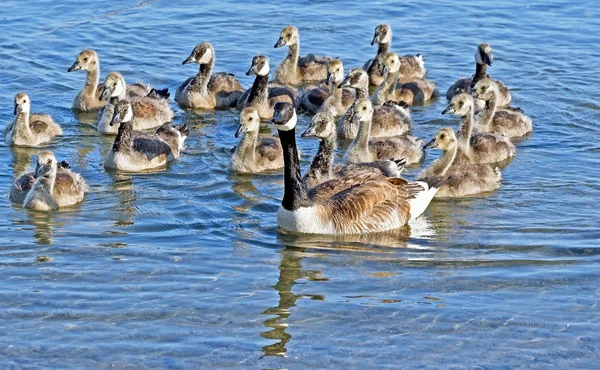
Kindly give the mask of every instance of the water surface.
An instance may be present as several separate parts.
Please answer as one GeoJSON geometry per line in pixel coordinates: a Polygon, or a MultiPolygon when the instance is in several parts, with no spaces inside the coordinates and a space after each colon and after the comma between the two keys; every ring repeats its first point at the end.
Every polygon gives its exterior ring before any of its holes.
{"type": "MultiPolygon", "coordinates": [[[[25,90],[31,97],[34,111],[50,112],[63,126],[66,135],[48,147],[87,178],[91,190],[80,207],[52,214],[29,213],[0,196],[0,367],[221,368],[347,368],[441,366],[600,368],[599,339],[600,251],[599,170],[600,73],[598,43],[600,15],[595,1],[520,4],[502,1],[480,2],[471,0],[424,5],[414,2],[271,2],[121,1],[4,1],[0,15],[0,127],[11,121],[14,94],[25,90]],[[172,91],[197,68],[181,64],[195,45],[208,40],[216,47],[216,70],[235,73],[246,87],[253,81],[244,75],[254,54],[268,54],[273,69],[287,51],[273,48],[282,27],[293,22],[301,30],[301,51],[342,58],[347,69],[364,64],[377,50],[369,45],[375,25],[390,22],[394,31],[393,49],[401,53],[423,53],[429,76],[443,93],[456,78],[473,74],[475,46],[484,40],[493,46],[495,58],[490,74],[506,83],[513,93],[513,102],[534,118],[534,134],[518,142],[518,155],[504,171],[502,189],[482,197],[433,202],[418,224],[390,235],[349,238],[286,235],[277,231],[275,215],[283,192],[282,175],[236,176],[227,170],[238,115],[237,111],[195,112],[176,108],[176,123],[187,122],[192,129],[184,156],[161,174],[124,175],[105,172],[101,164],[112,139],[99,136],[91,124],[95,116],[73,114],[69,106],[85,78],[83,72],[65,73],[79,51],[93,47],[100,55],[103,76],[116,69],[130,82],[145,81],[172,91]],[[35,262],[38,256],[50,256],[51,262],[35,262]]],[[[414,109],[413,134],[428,140],[439,127],[458,125],[458,119],[439,115],[447,103],[444,98],[414,109]]],[[[31,149],[11,149],[1,144],[0,188],[5,195],[14,177],[30,166],[31,149]]],[[[298,140],[306,163],[316,151],[316,140],[298,140]]],[[[305,128],[309,118],[301,115],[299,129],[305,128]]],[[[418,167],[407,170],[407,178],[419,173],[418,167]]]]}

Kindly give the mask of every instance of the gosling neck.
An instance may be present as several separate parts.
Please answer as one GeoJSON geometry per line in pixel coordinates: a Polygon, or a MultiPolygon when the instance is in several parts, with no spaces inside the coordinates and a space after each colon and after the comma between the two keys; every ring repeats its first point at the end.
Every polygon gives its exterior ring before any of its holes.
{"type": "Polygon", "coordinates": [[[247,102],[254,105],[256,104],[260,104],[267,101],[268,97],[268,74],[263,76],[257,74],[251,89],[247,102]]]}
{"type": "Polygon", "coordinates": [[[213,68],[214,64],[214,56],[208,63],[204,64],[200,64],[198,73],[197,73],[193,82],[193,85],[203,93],[205,93],[208,89],[208,84],[210,80],[211,72],[213,68]]]}
{"type": "Polygon", "coordinates": [[[387,101],[388,97],[392,97],[395,91],[396,83],[398,76],[399,71],[395,71],[393,72],[388,72],[384,80],[377,88],[372,98],[372,103],[375,107],[381,105],[387,101]]]}
{"type": "Polygon", "coordinates": [[[358,130],[357,135],[352,145],[353,147],[357,149],[361,152],[368,153],[369,149],[369,145],[370,133],[371,129],[372,117],[369,117],[364,120],[359,119],[359,126],[358,130]]]}
{"type": "Polygon", "coordinates": [[[115,152],[128,150],[132,148],[133,140],[133,125],[131,121],[126,122],[122,122],[119,127],[112,149],[115,152]]]}
{"type": "Polygon", "coordinates": [[[487,66],[486,64],[482,64],[476,63],[476,71],[471,83],[470,88],[471,89],[473,89],[477,82],[487,77],[487,66]]]}
{"type": "Polygon", "coordinates": [[[284,194],[282,202],[282,207],[289,211],[294,211],[304,207],[309,207],[313,205],[307,194],[307,189],[305,185],[302,181],[302,177],[300,171],[299,159],[295,136],[295,128],[288,131],[283,131],[279,130],[279,137],[282,145],[284,160],[284,194]]]}
{"type": "Polygon", "coordinates": [[[296,43],[289,46],[288,54],[286,58],[286,59],[290,60],[291,68],[292,73],[296,74],[297,73],[297,69],[299,57],[299,39],[296,43]]]}
{"type": "Polygon", "coordinates": [[[235,149],[234,156],[243,159],[245,163],[245,161],[249,160],[254,164],[255,156],[255,151],[258,135],[258,131],[246,131],[243,135],[235,149]]]}
{"type": "Polygon", "coordinates": [[[334,131],[329,137],[320,139],[318,151],[311,164],[303,180],[308,187],[313,187],[324,181],[332,178],[332,167],[334,158],[333,154],[336,148],[336,136],[334,131]]]}
{"type": "Polygon", "coordinates": [[[356,94],[356,98],[355,101],[359,99],[369,98],[368,97],[368,81],[364,81],[366,82],[360,85],[362,86],[359,86],[355,87],[356,94]]]}
{"type": "Polygon", "coordinates": [[[12,136],[23,135],[29,137],[31,136],[30,121],[30,111],[24,112],[19,112],[15,118],[15,122],[14,127],[15,135],[12,136]]]}
{"type": "Polygon", "coordinates": [[[87,71],[87,75],[85,84],[83,89],[86,95],[91,96],[95,96],[98,88],[100,72],[100,66],[98,61],[95,67],[87,71]]]}
{"type": "Polygon", "coordinates": [[[378,45],[378,49],[376,57],[380,64],[383,64],[383,60],[385,56],[386,55],[387,55],[390,45],[390,43],[379,43],[378,45]]]}
{"type": "Polygon", "coordinates": [[[456,144],[450,148],[444,151],[442,155],[439,160],[439,167],[441,170],[439,174],[441,176],[445,176],[453,164],[457,156],[458,148],[456,144]]]}
{"type": "Polygon", "coordinates": [[[478,121],[478,125],[481,131],[486,132],[491,131],[491,127],[493,119],[497,109],[497,94],[493,93],[491,97],[485,101],[485,107],[483,111],[479,115],[478,121]]]}
{"type": "Polygon", "coordinates": [[[458,145],[463,152],[469,157],[471,152],[470,139],[472,134],[473,124],[473,107],[471,106],[468,111],[461,119],[461,123],[459,132],[458,137],[458,145]]]}

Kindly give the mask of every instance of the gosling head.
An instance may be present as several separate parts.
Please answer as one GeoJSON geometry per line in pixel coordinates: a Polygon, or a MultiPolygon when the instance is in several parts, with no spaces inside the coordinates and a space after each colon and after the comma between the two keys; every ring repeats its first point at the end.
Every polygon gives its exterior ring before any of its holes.
{"type": "Polygon", "coordinates": [[[251,67],[246,73],[247,76],[251,75],[264,76],[268,76],[270,70],[269,61],[268,57],[262,55],[258,55],[253,58],[251,67]]]}
{"type": "Polygon", "coordinates": [[[352,68],[349,72],[345,79],[338,85],[339,88],[346,87],[350,87],[359,89],[363,89],[368,88],[368,84],[369,80],[366,71],[361,68],[352,68]]]}
{"type": "Polygon", "coordinates": [[[397,54],[392,52],[386,55],[381,70],[381,74],[384,75],[387,73],[395,73],[399,71],[400,67],[400,60],[397,54]]]}
{"type": "Polygon", "coordinates": [[[251,107],[245,107],[240,114],[240,118],[239,125],[235,134],[236,139],[237,138],[245,133],[250,132],[258,132],[260,125],[260,118],[258,112],[255,108],[251,107]]]}
{"type": "Polygon", "coordinates": [[[43,151],[38,154],[36,168],[34,173],[34,177],[36,178],[49,176],[56,172],[57,168],[57,162],[55,157],[53,153],[49,151],[43,151]]]}
{"type": "Polygon", "coordinates": [[[130,122],[133,118],[133,113],[131,105],[129,101],[125,100],[120,100],[115,106],[113,116],[110,122],[110,126],[115,126],[113,125],[126,122],[130,122]]]}
{"type": "Polygon", "coordinates": [[[76,60],[68,70],[68,72],[78,71],[80,70],[84,70],[89,72],[98,68],[99,64],[99,60],[97,54],[94,50],[89,49],[82,51],[77,55],[76,60]]]}
{"type": "Polygon", "coordinates": [[[272,123],[274,124],[278,131],[289,131],[295,129],[297,122],[297,116],[294,107],[291,103],[283,102],[277,102],[274,107],[274,114],[272,119],[272,123]]]}
{"type": "Polygon", "coordinates": [[[447,114],[454,114],[462,117],[467,115],[473,111],[473,104],[474,104],[472,96],[466,93],[462,93],[455,96],[447,107],[442,113],[442,115],[447,114]]]}
{"type": "Polygon", "coordinates": [[[29,113],[30,111],[30,100],[27,94],[23,92],[16,94],[14,101],[14,115],[18,115],[20,113],[29,113]]]}
{"type": "Polygon", "coordinates": [[[440,149],[444,151],[452,149],[456,144],[456,136],[454,132],[451,128],[440,128],[436,133],[433,139],[428,142],[424,147],[424,149],[440,149]]]}
{"type": "Polygon", "coordinates": [[[188,64],[195,63],[202,65],[211,63],[214,57],[214,49],[212,45],[208,42],[204,42],[204,43],[197,45],[189,56],[182,63],[182,65],[188,64]]]}
{"type": "Polygon", "coordinates": [[[490,45],[486,43],[481,43],[478,47],[476,52],[475,55],[475,59],[476,63],[480,65],[485,65],[483,64],[490,66],[492,65],[493,58],[492,49],[490,45]]]}
{"type": "Polygon", "coordinates": [[[344,77],[344,70],[343,63],[338,59],[332,59],[328,64],[328,71],[327,84],[333,84],[338,85],[343,81],[344,77]]]}
{"type": "Polygon", "coordinates": [[[301,136],[304,137],[316,137],[320,139],[324,139],[329,137],[334,134],[334,126],[335,118],[328,111],[324,111],[318,113],[314,115],[309,126],[306,130],[301,136]]]}
{"type": "Polygon", "coordinates": [[[351,118],[353,120],[357,117],[359,121],[364,122],[372,119],[373,109],[371,101],[367,98],[361,98],[363,99],[358,99],[355,103],[354,107],[354,111],[351,118]]]}
{"type": "Polygon", "coordinates": [[[282,29],[280,33],[280,37],[274,46],[274,48],[278,48],[284,46],[290,46],[298,43],[299,38],[299,34],[298,30],[295,26],[291,25],[282,29]]]}
{"type": "Polygon", "coordinates": [[[474,98],[483,100],[488,101],[499,94],[498,87],[495,81],[487,78],[480,80],[474,87],[472,93],[474,98]]]}
{"type": "Polygon", "coordinates": [[[100,97],[101,100],[106,100],[110,97],[117,97],[122,95],[125,93],[126,85],[125,81],[123,77],[120,73],[116,72],[112,72],[107,75],[105,80],[103,86],[104,84],[103,90],[100,97]]]}
{"type": "Polygon", "coordinates": [[[390,25],[386,24],[381,24],[376,27],[373,39],[370,45],[374,45],[375,43],[382,44],[388,44],[391,42],[392,36],[392,30],[390,25]]]}

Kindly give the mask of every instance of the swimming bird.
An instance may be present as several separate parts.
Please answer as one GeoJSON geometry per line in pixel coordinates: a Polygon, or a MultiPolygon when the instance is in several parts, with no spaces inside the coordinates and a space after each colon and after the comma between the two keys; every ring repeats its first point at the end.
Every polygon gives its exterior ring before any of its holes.
{"type": "Polygon", "coordinates": [[[11,200],[20,202],[24,191],[26,193],[22,202],[24,208],[43,211],[54,210],[76,204],[82,201],[87,190],[87,185],[82,176],[70,170],[64,161],[59,165],[53,153],[48,151],[44,151],[38,154],[37,165],[34,173],[28,173],[21,176],[15,183],[11,189],[11,200]]]}
{"type": "Polygon", "coordinates": [[[443,128],[438,130],[434,138],[425,145],[424,149],[440,149],[443,151],[442,155],[420,174],[419,180],[424,181],[441,176],[446,179],[446,183],[440,187],[435,196],[437,198],[444,198],[461,197],[474,195],[495,190],[500,187],[501,175],[500,171],[497,167],[493,167],[488,164],[482,164],[460,163],[457,159],[460,155],[458,148],[458,142],[454,131],[450,128],[443,128]]]}
{"type": "Polygon", "coordinates": [[[352,185],[353,178],[342,178],[330,180],[311,190],[314,198],[309,197],[307,188],[302,181],[296,143],[295,130],[297,119],[294,107],[288,103],[280,102],[275,105],[275,113],[272,121],[279,132],[279,137],[283,148],[284,162],[284,195],[277,216],[278,227],[288,232],[337,235],[347,235],[380,232],[397,229],[416,219],[423,213],[443,181],[438,179],[430,183],[422,182],[409,182],[401,178],[380,177],[366,182],[356,181],[358,185],[352,185]],[[348,185],[344,190],[326,197],[319,197],[319,189],[330,194],[331,182],[344,182],[348,185]]]}
{"type": "Polygon", "coordinates": [[[183,107],[205,109],[220,109],[234,107],[237,101],[244,91],[242,86],[234,75],[225,72],[211,74],[215,61],[215,52],[213,47],[209,42],[205,42],[196,46],[192,52],[181,64],[185,64],[196,63],[200,65],[199,71],[194,77],[190,77],[180,85],[175,94],[175,101],[183,107]]]}
{"type": "Polygon", "coordinates": [[[253,58],[251,67],[245,75],[256,75],[255,81],[250,89],[246,90],[237,103],[237,109],[241,111],[245,107],[253,107],[258,111],[259,115],[262,120],[267,120],[271,118],[273,114],[273,108],[276,102],[287,102],[296,105],[297,101],[297,96],[296,91],[292,88],[268,83],[269,73],[270,69],[269,60],[265,55],[258,55],[253,58]]]}
{"type": "Polygon", "coordinates": [[[265,137],[258,140],[258,135],[260,127],[260,118],[256,109],[252,107],[248,107],[243,109],[240,115],[240,122],[237,130],[235,134],[236,138],[242,136],[235,148],[230,163],[230,167],[234,172],[241,173],[255,173],[283,168],[283,155],[280,141],[275,137],[265,137]]]}
{"type": "MultiPolygon", "coordinates": [[[[57,171],[53,189],[52,195],[60,207],[66,207],[78,203],[83,200],[85,192],[87,191],[87,185],[83,177],[79,174],[72,171],[69,165],[65,160],[57,164],[57,171]]],[[[34,185],[36,180],[36,172],[45,165],[56,161],[53,152],[45,151],[38,154],[36,169],[32,172],[27,172],[19,176],[11,186],[9,194],[9,199],[13,202],[18,203],[22,205],[27,195],[34,185]]]]}
{"type": "MultiPolygon", "coordinates": [[[[100,70],[100,62],[97,53],[91,49],[81,51],[77,56],[76,60],[66,72],[71,72],[83,70],[87,72],[87,77],[84,86],[74,99],[72,107],[77,110],[88,112],[97,111],[103,108],[107,104],[105,100],[99,99],[103,89],[103,84],[99,84],[100,70]]],[[[126,85],[126,96],[147,96],[152,90],[151,86],[140,83],[126,85]]]]}
{"type": "Polygon", "coordinates": [[[332,59],[328,65],[328,70],[327,87],[321,86],[317,86],[306,90],[301,99],[301,107],[308,112],[313,113],[328,110],[333,116],[338,117],[344,114],[353,102],[356,94],[350,89],[341,88],[339,85],[344,79],[344,70],[343,63],[337,59],[332,59]]]}
{"type": "Polygon", "coordinates": [[[309,54],[304,57],[299,57],[299,52],[300,46],[298,29],[295,26],[291,25],[282,29],[280,36],[274,47],[277,48],[285,46],[289,48],[288,54],[275,70],[275,76],[273,82],[284,85],[298,86],[304,83],[318,82],[327,78],[327,64],[330,58],[322,57],[316,57],[312,54],[309,54]]]}
{"type": "Polygon", "coordinates": [[[154,133],[133,131],[134,112],[131,101],[121,100],[116,104],[110,125],[118,125],[118,132],[111,149],[105,161],[104,166],[113,169],[132,172],[154,169],[164,167],[169,162],[179,158],[184,147],[184,142],[189,133],[189,127],[185,124],[173,128],[169,123],[162,124],[154,133]]]}
{"type": "MultiPolygon", "coordinates": [[[[373,39],[370,45],[378,44],[378,50],[375,58],[368,60],[362,68],[368,73],[370,86],[379,86],[383,81],[385,77],[381,69],[385,58],[389,51],[392,38],[392,30],[390,25],[386,24],[381,24],[376,27],[373,39]]],[[[426,71],[422,55],[418,54],[416,55],[406,55],[400,58],[401,62],[400,78],[399,79],[400,83],[405,83],[417,79],[421,79],[425,77],[426,71]]]]}
{"type": "Polygon", "coordinates": [[[473,133],[474,109],[474,105],[473,98],[468,93],[461,93],[453,98],[451,102],[441,114],[448,114],[452,113],[462,118],[458,136],[458,142],[459,150],[466,155],[471,163],[491,163],[503,161],[515,155],[516,149],[514,145],[505,135],[497,133],[473,133]]]}
{"type": "MultiPolygon", "coordinates": [[[[399,136],[408,132],[412,123],[410,108],[402,102],[389,101],[381,105],[374,107],[370,136],[374,138],[399,136]]],[[[351,87],[355,89],[356,93],[356,100],[368,98],[368,87],[369,79],[366,71],[361,68],[353,68],[338,87],[351,87]]],[[[354,139],[358,133],[359,121],[350,119],[354,112],[354,107],[352,105],[339,121],[337,127],[337,134],[339,139],[354,139]]]]}
{"type": "Polygon", "coordinates": [[[357,100],[354,107],[354,114],[356,117],[351,119],[358,119],[360,123],[358,132],[356,137],[348,148],[344,156],[345,163],[352,163],[371,162],[379,159],[404,158],[407,164],[419,163],[423,157],[424,152],[421,147],[422,141],[411,136],[388,138],[378,138],[370,139],[370,134],[373,111],[373,107],[370,101],[366,98],[357,100]]]}
{"type": "Polygon", "coordinates": [[[5,128],[5,141],[8,146],[29,146],[34,147],[50,141],[56,136],[62,135],[62,129],[48,114],[30,114],[31,102],[29,96],[24,92],[16,94],[14,101],[14,111],[15,119],[5,128]]]}
{"type": "Polygon", "coordinates": [[[116,134],[119,126],[111,125],[113,113],[118,102],[122,100],[130,101],[133,112],[133,119],[132,124],[134,130],[146,130],[155,128],[167,122],[172,121],[174,114],[169,105],[168,98],[169,96],[168,89],[158,91],[153,89],[151,93],[147,96],[139,97],[127,97],[125,91],[126,84],[122,75],[117,72],[111,72],[106,77],[101,97],[108,100],[99,117],[97,124],[97,129],[100,133],[107,134],[116,134]]]}
{"type": "Polygon", "coordinates": [[[402,62],[396,53],[388,53],[383,61],[382,72],[385,76],[385,78],[375,91],[371,99],[374,106],[378,106],[388,101],[402,101],[409,105],[419,104],[423,104],[428,101],[437,96],[437,91],[434,83],[424,79],[416,79],[407,83],[399,83],[398,80],[402,62]]]}
{"type": "Polygon", "coordinates": [[[495,132],[503,134],[510,138],[524,136],[532,131],[532,121],[530,117],[526,116],[520,108],[498,108],[498,99],[500,94],[497,83],[493,80],[488,78],[484,78],[477,83],[473,89],[473,96],[477,99],[481,99],[485,101],[485,109],[477,116],[477,130],[483,132],[495,132]]]}
{"type": "MultiPolygon", "coordinates": [[[[493,57],[492,49],[490,45],[486,43],[480,43],[475,54],[476,70],[474,75],[470,78],[460,78],[452,85],[447,89],[446,97],[449,101],[458,94],[466,92],[471,92],[477,82],[485,78],[488,78],[487,71],[487,67],[492,65],[493,57]]],[[[498,85],[500,94],[498,100],[498,106],[505,106],[510,104],[512,98],[509,90],[500,80],[494,80],[498,85]]],[[[484,102],[479,100],[475,102],[475,106],[476,110],[480,110],[484,108],[484,102]]]]}
{"type": "Polygon", "coordinates": [[[368,173],[380,176],[393,177],[400,177],[406,163],[404,159],[393,160],[389,159],[383,159],[372,162],[351,164],[347,165],[333,165],[336,142],[335,120],[330,112],[324,111],[318,113],[313,117],[309,126],[301,136],[306,138],[311,137],[316,137],[319,141],[319,146],[318,151],[305,174],[303,178],[303,182],[310,189],[328,180],[338,177],[342,177],[362,175],[368,173]]]}

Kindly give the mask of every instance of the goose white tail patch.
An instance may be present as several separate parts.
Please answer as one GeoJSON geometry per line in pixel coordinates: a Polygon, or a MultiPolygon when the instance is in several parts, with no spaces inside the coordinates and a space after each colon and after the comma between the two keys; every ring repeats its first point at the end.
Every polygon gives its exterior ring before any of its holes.
{"type": "Polygon", "coordinates": [[[410,206],[410,213],[411,217],[409,222],[411,222],[420,216],[427,208],[438,190],[437,188],[429,188],[429,185],[427,183],[420,181],[415,182],[420,185],[425,189],[417,194],[415,198],[409,200],[410,206]]]}

